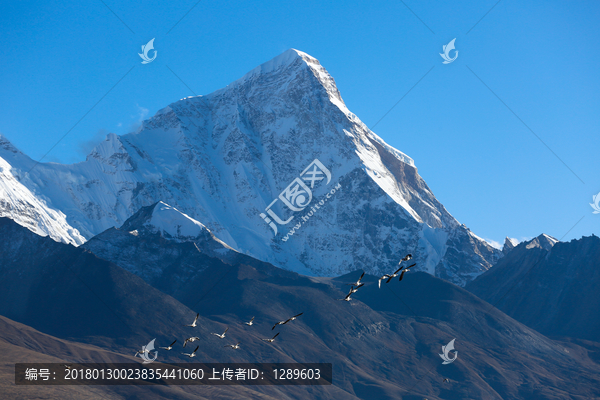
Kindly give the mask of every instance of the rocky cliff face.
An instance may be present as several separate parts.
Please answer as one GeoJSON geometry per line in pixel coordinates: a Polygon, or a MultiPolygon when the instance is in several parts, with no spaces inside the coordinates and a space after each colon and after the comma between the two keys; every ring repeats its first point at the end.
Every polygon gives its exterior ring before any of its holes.
{"type": "Polygon", "coordinates": [[[141,208],[161,200],[205,225],[216,237],[239,251],[281,267],[307,274],[333,276],[360,268],[374,274],[389,273],[405,253],[412,252],[420,269],[462,286],[492,266],[502,255],[454,219],[437,199],[419,174],[412,159],[384,142],[347,109],[333,79],[315,58],[295,50],[289,50],[227,86],[209,95],[183,99],[170,105],[145,122],[138,132],[119,137],[111,134],[89,154],[85,162],[72,165],[42,164],[25,174],[32,161],[20,153],[0,152],[26,187],[37,195],[48,199],[49,206],[66,214],[68,223],[88,239],[109,228],[121,225],[141,208]]]}

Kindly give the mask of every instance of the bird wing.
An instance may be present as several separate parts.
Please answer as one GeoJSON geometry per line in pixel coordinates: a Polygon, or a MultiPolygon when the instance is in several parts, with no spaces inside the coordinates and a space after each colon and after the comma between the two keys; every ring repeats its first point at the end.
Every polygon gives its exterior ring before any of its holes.
{"type": "Polygon", "coordinates": [[[279,331],[272,339],[275,339],[280,333],[279,331]]]}
{"type": "Polygon", "coordinates": [[[364,270],[360,277],[358,281],[359,283],[361,281],[365,274],[364,270]]]}
{"type": "Polygon", "coordinates": [[[228,331],[229,327],[227,327],[224,332],[223,334],[224,334],[228,331]]]}
{"type": "Polygon", "coordinates": [[[192,354],[195,354],[199,347],[199,344],[194,351],[193,350],[192,354]]]}
{"type": "Polygon", "coordinates": [[[403,271],[402,272],[400,276],[399,281],[401,281],[402,280],[405,273],[405,272],[410,271],[408,270],[416,265],[417,264],[414,264],[408,267],[403,271]]]}
{"type": "Polygon", "coordinates": [[[194,323],[197,322],[197,321],[199,317],[199,313],[197,313],[197,315],[194,321],[194,323]]]}
{"type": "Polygon", "coordinates": [[[169,347],[172,347],[177,341],[176,339],[169,347]]]}
{"type": "Polygon", "coordinates": [[[398,283],[399,282],[404,278],[404,273],[416,265],[418,264],[414,264],[408,267],[403,271],[402,272],[400,275],[400,279],[398,279],[398,283]]]}
{"type": "Polygon", "coordinates": [[[390,277],[390,275],[386,274],[384,274],[379,280],[379,288],[381,283],[382,280],[390,277]]]}
{"type": "Polygon", "coordinates": [[[407,270],[403,270],[405,271],[402,271],[401,275],[400,273],[399,281],[402,281],[404,275],[407,270]]]}

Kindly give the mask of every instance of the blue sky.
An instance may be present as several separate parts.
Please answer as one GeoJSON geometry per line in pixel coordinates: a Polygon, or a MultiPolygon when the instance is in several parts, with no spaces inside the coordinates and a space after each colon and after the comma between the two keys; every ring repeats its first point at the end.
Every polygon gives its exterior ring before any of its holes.
{"type": "Polygon", "coordinates": [[[385,140],[414,159],[420,173],[438,198],[455,217],[481,237],[501,242],[505,236],[521,239],[544,233],[567,240],[600,232],[600,214],[592,215],[591,197],[600,191],[600,36],[598,26],[600,3],[595,0],[573,2],[543,1],[518,2],[509,0],[439,2],[407,0],[369,2],[353,1],[256,2],[197,0],[176,2],[95,0],[83,1],[64,0],[42,3],[29,1],[3,2],[0,8],[0,29],[3,53],[0,80],[0,132],[31,157],[38,160],[68,132],[43,161],[70,163],[83,160],[92,146],[110,132],[125,134],[162,107],[188,95],[209,93],[230,83],[251,69],[292,47],[316,56],[335,79],[348,108],[371,127],[431,69],[428,73],[373,130],[385,140]],[[455,62],[444,66],[438,52],[454,37],[459,55],[455,62]],[[137,53],[152,37],[158,54],[155,61],[143,66],[137,53]]]}

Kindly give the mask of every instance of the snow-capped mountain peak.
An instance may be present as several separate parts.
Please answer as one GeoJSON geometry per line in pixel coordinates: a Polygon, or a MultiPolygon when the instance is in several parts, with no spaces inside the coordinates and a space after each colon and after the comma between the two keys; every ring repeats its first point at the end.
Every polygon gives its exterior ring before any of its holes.
{"type": "MultiPolygon", "coordinates": [[[[226,87],[207,95],[187,98],[172,103],[144,122],[136,133],[118,136],[112,134],[95,148],[85,162],[72,165],[39,164],[23,182],[32,192],[43,194],[51,207],[65,211],[69,223],[89,238],[114,226],[120,226],[140,209],[162,201],[171,207],[159,206],[155,220],[148,226],[155,226],[167,235],[195,232],[203,224],[215,236],[239,251],[275,265],[306,274],[333,276],[360,269],[376,274],[387,273],[405,253],[413,253],[419,268],[462,286],[490,267],[502,254],[453,218],[419,175],[412,159],[387,144],[347,109],[333,78],[317,60],[305,53],[291,49],[247,73],[226,87]],[[309,166],[313,172],[318,160],[320,174],[327,170],[328,180],[304,184],[309,166]],[[175,210],[186,216],[172,217],[175,210]],[[277,235],[270,224],[277,224],[277,235]]],[[[0,153],[18,172],[27,168],[29,162],[25,156],[16,157],[0,147],[0,153]]],[[[132,226],[128,231],[143,230],[145,226],[132,226]]]]}
{"type": "Polygon", "coordinates": [[[506,237],[505,240],[502,250],[502,252],[505,256],[507,254],[519,244],[519,242],[517,239],[506,237]]]}
{"type": "Polygon", "coordinates": [[[536,248],[534,247],[541,248],[549,252],[555,244],[559,242],[558,240],[548,235],[544,234],[540,234],[540,235],[534,238],[527,242],[526,247],[527,249],[536,248]]]}

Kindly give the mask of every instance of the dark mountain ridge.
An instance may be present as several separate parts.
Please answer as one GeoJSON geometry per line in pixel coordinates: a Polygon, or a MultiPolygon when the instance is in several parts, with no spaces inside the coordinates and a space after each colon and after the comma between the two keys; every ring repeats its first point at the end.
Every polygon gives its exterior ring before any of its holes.
{"type": "Polygon", "coordinates": [[[507,314],[526,325],[548,336],[555,337],[570,337],[600,342],[600,263],[600,238],[594,236],[586,237],[566,243],[549,241],[547,235],[541,235],[528,242],[521,243],[503,258],[491,269],[466,286],[466,289],[492,304],[507,314]]]}
{"type": "MultiPolygon", "coordinates": [[[[253,393],[265,393],[281,399],[397,399],[505,399],[524,398],[573,399],[600,395],[600,367],[579,345],[551,340],[512,319],[470,293],[450,283],[421,272],[409,272],[400,283],[395,280],[378,288],[376,277],[365,275],[365,284],[350,302],[339,301],[349,290],[345,284],[357,280],[359,271],[335,279],[309,277],[280,269],[259,261],[228,263],[201,253],[196,256],[214,259],[177,294],[178,300],[153,288],[141,278],[85,250],[40,237],[8,219],[0,219],[0,233],[9,239],[0,244],[0,313],[62,338],[68,337],[131,357],[141,345],[156,337],[159,347],[193,334],[199,336],[198,360],[204,362],[331,362],[334,370],[334,385],[329,387],[258,387],[253,393]],[[443,365],[438,353],[454,337],[459,356],[453,364],[443,365]],[[303,312],[302,316],[288,324],[272,329],[274,323],[303,312]],[[186,328],[196,312],[201,314],[198,328],[186,328]],[[226,349],[223,345],[241,341],[240,350],[226,349]],[[281,332],[274,344],[261,341],[277,333],[281,332]],[[222,333],[228,327],[226,339],[216,338],[211,332],[222,333]],[[241,324],[255,316],[255,324],[251,327],[241,324]]],[[[172,351],[159,353],[163,362],[183,362],[180,346],[172,351]]],[[[230,398],[249,398],[248,392],[232,390],[230,398]]]]}

